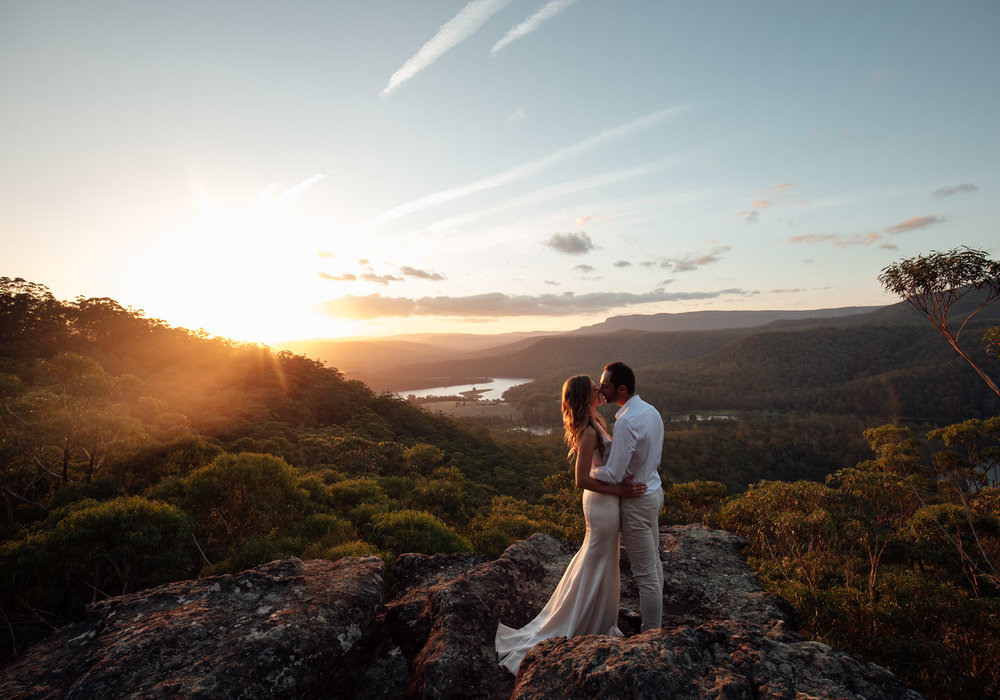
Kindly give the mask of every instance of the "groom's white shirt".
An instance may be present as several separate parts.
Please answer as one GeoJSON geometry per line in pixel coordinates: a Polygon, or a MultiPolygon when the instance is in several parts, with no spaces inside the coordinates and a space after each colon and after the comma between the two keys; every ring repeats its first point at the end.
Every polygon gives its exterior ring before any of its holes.
{"type": "Polygon", "coordinates": [[[634,475],[634,481],[647,484],[646,494],[662,487],[658,469],[662,456],[664,425],[659,412],[651,405],[641,400],[638,395],[632,395],[617,412],[610,453],[604,465],[592,468],[591,476],[604,482],[619,483],[630,474],[634,475]]]}

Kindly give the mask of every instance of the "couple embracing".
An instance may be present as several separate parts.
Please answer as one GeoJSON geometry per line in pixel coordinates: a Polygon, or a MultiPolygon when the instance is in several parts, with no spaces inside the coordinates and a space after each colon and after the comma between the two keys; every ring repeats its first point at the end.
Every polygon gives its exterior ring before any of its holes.
{"type": "Polygon", "coordinates": [[[592,634],[623,636],[617,625],[620,593],[619,540],[625,545],[639,592],[643,631],[661,627],[663,575],[659,552],[658,516],[663,504],[663,491],[657,470],[661,459],[664,427],[658,411],[635,394],[634,371],[619,361],[605,366],[598,386],[586,375],[573,376],[564,383],[562,391],[562,413],[566,440],[575,459],[575,480],[578,488],[584,489],[582,500],[586,524],[586,537],[544,608],[528,625],[516,630],[499,623],[495,643],[500,665],[516,674],[523,658],[534,645],[548,638],[592,634]],[[619,404],[612,440],[596,407],[605,401],[619,404]]]}

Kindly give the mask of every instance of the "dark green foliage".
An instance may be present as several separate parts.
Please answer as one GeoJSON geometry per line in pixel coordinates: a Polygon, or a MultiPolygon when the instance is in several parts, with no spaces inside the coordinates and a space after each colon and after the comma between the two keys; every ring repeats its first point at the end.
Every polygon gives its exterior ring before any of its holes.
{"type": "Polygon", "coordinates": [[[379,547],[396,555],[403,553],[412,552],[427,554],[472,551],[472,547],[469,541],[459,535],[438,518],[424,511],[404,510],[397,512],[388,512],[375,515],[372,519],[371,536],[374,543],[379,547]]]}
{"type": "Polygon", "coordinates": [[[7,623],[20,629],[19,642],[7,638],[8,644],[27,643],[47,631],[39,611],[58,619],[74,613],[85,603],[192,576],[195,572],[196,556],[191,518],[178,508],[132,495],[101,502],[90,499],[82,500],[54,511],[21,538],[9,541],[0,547],[0,591],[7,623]]]}
{"type": "Polygon", "coordinates": [[[190,513],[198,524],[199,540],[208,557],[219,556],[234,547],[241,547],[251,540],[260,540],[276,535],[304,517],[308,508],[307,493],[298,486],[298,473],[282,459],[267,455],[242,453],[220,455],[209,465],[194,471],[176,483],[176,501],[185,512],[190,513]]]}
{"type": "Polygon", "coordinates": [[[989,454],[994,443],[979,424],[966,422],[930,432],[931,439],[976,439],[970,461],[936,458],[928,463],[919,441],[906,429],[885,425],[864,433],[876,457],[832,474],[826,486],[809,482],[761,482],[725,503],[717,516],[720,524],[749,538],[748,559],[759,571],[765,585],[788,599],[802,613],[812,636],[883,664],[932,697],[994,697],[1000,690],[1000,674],[994,661],[1000,650],[1000,598],[995,566],[1000,559],[1000,522],[997,518],[998,490],[970,478],[969,464],[980,463],[975,455],[989,454]]]}

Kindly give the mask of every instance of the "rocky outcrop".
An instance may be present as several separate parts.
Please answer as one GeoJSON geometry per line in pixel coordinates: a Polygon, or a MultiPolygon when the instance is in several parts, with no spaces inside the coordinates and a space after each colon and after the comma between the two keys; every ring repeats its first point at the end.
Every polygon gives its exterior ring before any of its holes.
{"type": "MultiPolygon", "coordinates": [[[[393,595],[383,600],[385,570],[376,558],[357,558],[336,562],[283,560],[240,574],[172,584],[90,606],[85,619],[61,630],[0,672],[0,697],[225,697],[503,698],[512,697],[841,698],[920,698],[885,669],[799,636],[795,613],[782,599],[762,591],[738,551],[741,541],[731,534],[695,526],[664,528],[664,628],[621,638],[591,636],[544,641],[528,654],[516,679],[497,665],[492,642],[498,621],[517,627],[527,623],[544,604],[577,547],[540,534],[514,544],[495,562],[468,554],[400,556],[390,575],[393,595]]],[[[638,602],[627,559],[623,554],[621,629],[634,633],[638,602]]]]}

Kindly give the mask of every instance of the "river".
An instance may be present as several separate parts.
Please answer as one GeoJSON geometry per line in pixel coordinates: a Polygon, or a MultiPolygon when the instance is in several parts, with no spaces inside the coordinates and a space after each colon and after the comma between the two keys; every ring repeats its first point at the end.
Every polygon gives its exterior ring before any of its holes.
{"type": "Polygon", "coordinates": [[[504,392],[511,387],[532,382],[532,378],[495,378],[490,382],[472,384],[456,385],[398,392],[403,399],[412,396],[419,398],[423,398],[435,396],[460,396],[463,392],[475,389],[484,392],[479,395],[480,400],[500,400],[504,392]]]}

